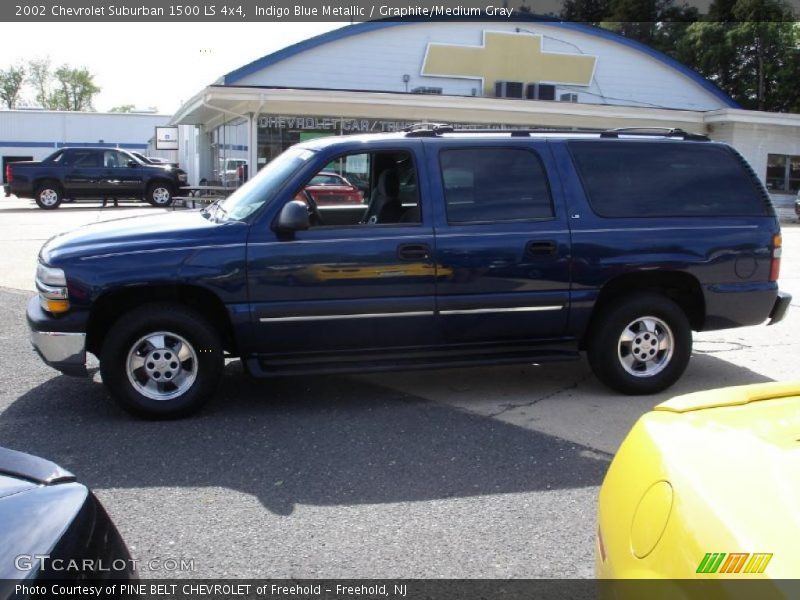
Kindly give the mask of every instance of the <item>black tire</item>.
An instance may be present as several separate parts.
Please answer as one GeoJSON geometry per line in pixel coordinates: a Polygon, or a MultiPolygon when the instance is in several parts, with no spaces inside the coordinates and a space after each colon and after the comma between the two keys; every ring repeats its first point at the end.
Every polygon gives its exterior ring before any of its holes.
{"type": "Polygon", "coordinates": [[[111,328],[107,334],[100,353],[100,369],[103,381],[115,401],[128,412],[147,419],[171,419],[184,417],[200,409],[214,394],[221,380],[224,366],[223,348],[218,333],[201,315],[188,307],[176,304],[158,303],[141,306],[122,316],[111,328]],[[159,353],[156,345],[144,340],[147,336],[157,340],[164,333],[161,345],[164,352],[159,353]],[[129,372],[129,361],[141,361],[141,366],[129,372]],[[157,397],[149,397],[142,391],[148,383],[158,388],[144,391],[157,397]],[[186,352],[189,358],[177,358],[180,351],[186,352]],[[189,349],[183,349],[184,341],[189,349]]]}
{"type": "Polygon", "coordinates": [[[170,183],[162,181],[157,181],[152,183],[148,187],[146,197],[147,202],[156,207],[168,207],[172,205],[174,193],[173,187],[170,183]]]}
{"type": "Polygon", "coordinates": [[[597,378],[609,387],[625,394],[636,395],[657,393],[668,388],[682,375],[688,364],[692,348],[692,331],[686,315],[678,305],[667,297],[653,293],[638,293],[627,298],[620,299],[597,314],[589,331],[586,343],[590,365],[597,378]]]}
{"type": "Polygon", "coordinates": [[[47,181],[37,186],[35,193],[35,200],[40,209],[49,210],[57,209],[63,201],[63,193],[59,184],[56,182],[47,181]]]}

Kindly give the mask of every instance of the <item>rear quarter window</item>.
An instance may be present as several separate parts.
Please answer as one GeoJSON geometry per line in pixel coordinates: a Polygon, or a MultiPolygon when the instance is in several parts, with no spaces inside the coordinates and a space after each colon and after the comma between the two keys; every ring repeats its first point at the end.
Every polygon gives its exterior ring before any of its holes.
{"type": "Polygon", "coordinates": [[[726,147],[698,143],[664,142],[616,142],[570,142],[569,147],[593,211],[602,217],[758,216],[768,215],[768,207],[757,183],[746,169],[742,158],[726,147]]]}

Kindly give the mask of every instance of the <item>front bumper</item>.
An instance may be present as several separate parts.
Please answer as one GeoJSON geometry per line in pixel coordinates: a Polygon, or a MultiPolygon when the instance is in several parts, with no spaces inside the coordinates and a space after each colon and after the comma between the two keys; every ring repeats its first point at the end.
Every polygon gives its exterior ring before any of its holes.
{"type": "Polygon", "coordinates": [[[792,297],[788,292],[779,291],[772,309],[769,315],[769,320],[768,325],[772,325],[781,321],[784,317],[790,304],[792,297]]]}
{"type": "Polygon", "coordinates": [[[31,341],[34,348],[45,363],[67,375],[82,376],[87,375],[85,364],[86,360],[85,341],[86,335],[81,333],[43,332],[31,331],[31,341]]]}
{"type": "Polygon", "coordinates": [[[30,331],[31,343],[38,354],[47,365],[67,375],[78,376],[86,376],[86,333],[75,329],[75,323],[67,320],[48,316],[40,307],[38,297],[33,297],[29,302],[27,309],[27,318],[30,331]],[[72,331],[57,331],[56,329],[72,329],[72,331]]]}

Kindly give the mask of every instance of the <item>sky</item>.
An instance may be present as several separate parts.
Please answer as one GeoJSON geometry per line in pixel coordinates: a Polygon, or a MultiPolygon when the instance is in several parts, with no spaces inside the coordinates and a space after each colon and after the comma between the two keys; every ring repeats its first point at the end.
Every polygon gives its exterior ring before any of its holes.
{"type": "Polygon", "coordinates": [[[347,23],[238,23],[30,23],[0,24],[0,68],[4,69],[27,60],[50,57],[53,68],[65,63],[72,67],[87,67],[102,90],[95,98],[94,108],[102,112],[121,105],[133,104],[138,108],[157,107],[159,113],[173,114],[184,102],[223,75],[258,58],[292,44],[342,26],[347,23]],[[69,35],[64,35],[64,28],[69,28],[69,35]]]}

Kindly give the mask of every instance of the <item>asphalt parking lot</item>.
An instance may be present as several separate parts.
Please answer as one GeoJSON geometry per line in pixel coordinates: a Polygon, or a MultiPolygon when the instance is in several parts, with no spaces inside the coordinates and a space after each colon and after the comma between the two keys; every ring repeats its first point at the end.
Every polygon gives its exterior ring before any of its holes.
{"type": "Polygon", "coordinates": [[[695,352],[684,378],[669,392],[650,397],[624,397],[598,384],[584,360],[574,363],[350,376],[297,377],[255,382],[244,375],[237,360],[229,362],[221,395],[198,417],[176,422],[156,423],[135,420],[111,404],[97,374],[87,380],[65,377],[44,366],[30,348],[23,309],[31,293],[37,249],[52,234],[89,222],[157,211],[140,203],[99,210],[99,204],[66,205],[56,211],[41,211],[30,200],[0,199],[0,250],[5,266],[0,272],[0,445],[44,456],[65,466],[96,490],[137,559],[193,558],[194,572],[142,571],[141,576],[248,577],[502,578],[587,577],[592,575],[595,500],[607,463],[637,416],[671,395],[721,386],[797,378],[800,346],[800,225],[785,225],[781,285],[796,297],[784,323],[695,335],[695,352]]]}

